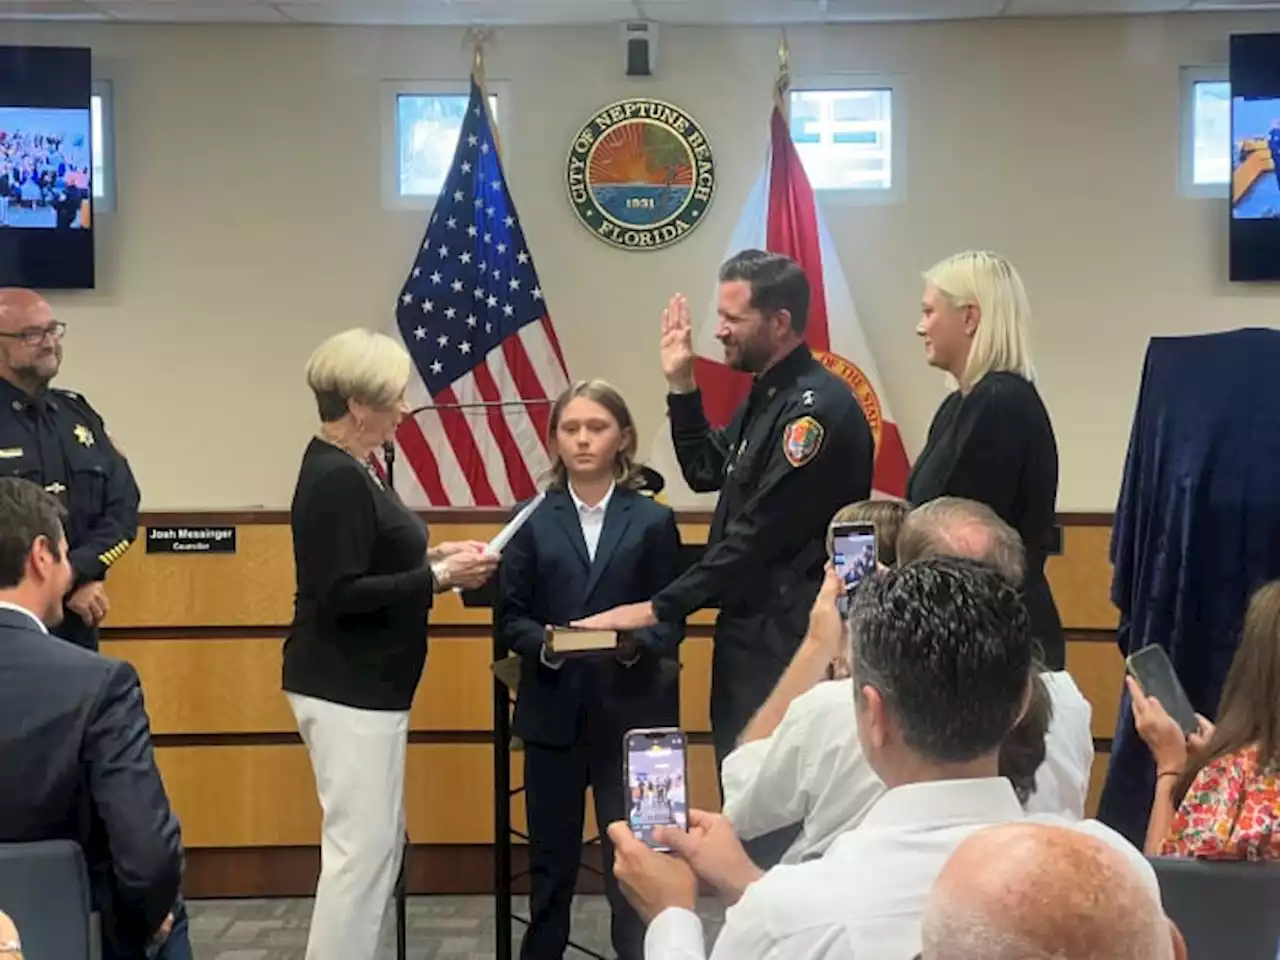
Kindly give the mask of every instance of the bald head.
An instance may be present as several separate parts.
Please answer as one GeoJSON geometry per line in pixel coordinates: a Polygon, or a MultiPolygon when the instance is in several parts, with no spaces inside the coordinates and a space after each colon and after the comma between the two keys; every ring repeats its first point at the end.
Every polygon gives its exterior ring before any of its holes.
{"type": "Polygon", "coordinates": [[[43,389],[58,373],[62,357],[61,335],[51,305],[35,291],[19,288],[0,288],[0,376],[32,395],[43,389]]]}
{"type": "Polygon", "coordinates": [[[1075,829],[1024,822],[988,828],[971,836],[954,852],[937,879],[922,917],[923,960],[1185,960],[1180,941],[1145,881],[1119,851],[1094,837],[1075,829]]]}
{"type": "Polygon", "coordinates": [[[9,916],[0,910],[0,956],[9,957],[11,954],[21,960],[19,931],[9,916]],[[5,952],[5,945],[19,945],[17,949],[9,953],[5,952]]]}
{"type": "Polygon", "coordinates": [[[1021,587],[1025,572],[1024,546],[1020,535],[985,504],[959,497],[941,497],[910,510],[902,525],[897,544],[897,559],[900,564],[935,556],[953,556],[975,560],[993,567],[1010,583],[1021,587]]]}

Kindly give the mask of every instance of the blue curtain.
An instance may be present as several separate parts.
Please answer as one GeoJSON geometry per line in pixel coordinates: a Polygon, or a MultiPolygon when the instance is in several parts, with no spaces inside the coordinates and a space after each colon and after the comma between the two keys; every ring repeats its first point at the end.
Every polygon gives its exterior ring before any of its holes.
{"type": "MultiPolygon", "coordinates": [[[[1214,718],[1222,686],[1237,645],[1248,596],[1264,582],[1280,577],[1280,330],[1245,329],[1221,334],[1153,339],[1148,348],[1111,540],[1112,599],[1120,612],[1118,642],[1125,656],[1152,643],[1166,648],[1197,711],[1214,718]]],[[[1127,694],[1117,719],[1110,766],[1097,816],[1139,845],[1143,843],[1154,785],[1154,769],[1149,753],[1134,729],[1127,694]]]]}

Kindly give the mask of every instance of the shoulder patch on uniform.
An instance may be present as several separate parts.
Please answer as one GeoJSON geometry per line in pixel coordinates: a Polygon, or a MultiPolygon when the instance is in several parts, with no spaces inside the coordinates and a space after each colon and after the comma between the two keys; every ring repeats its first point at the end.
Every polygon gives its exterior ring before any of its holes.
{"type": "Polygon", "coordinates": [[[811,461],[819,452],[825,432],[820,422],[811,416],[804,416],[790,422],[785,428],[783,434],[783,451],[789,463],[794,467],[800,467],[811,461]]]}

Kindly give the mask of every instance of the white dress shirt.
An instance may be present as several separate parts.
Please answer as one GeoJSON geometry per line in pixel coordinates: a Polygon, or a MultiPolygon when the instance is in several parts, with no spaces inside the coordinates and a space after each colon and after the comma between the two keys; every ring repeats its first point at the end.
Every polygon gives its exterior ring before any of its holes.
{"type": "Polygon", "coordinates": [[[5,609],[14,611],[22,614],[29,618],[33,621],[33,625],[42,632],[48,634],[48,629],[41,619],[28,609],[17,604],[0,600],[0,609],[5,609]]]}
{"type": "Polygon", "coordinates": [[[1046,671],[1042,675],[1054,712],[1045,737],[1046,755],[1036,774],[1036,789],[1025,805],[1028,814],[1054,814],[1077,820],[1084,818],[1091,771],[1095,753],[1091,725],[1092,708],[1069,673],[1065,671],[1046,671]]]}
{"type": "MultiPolygon", "coordinates": [[[[962,841],[984,827],[1027,819],[1007,778],[989,778],[913,784],[887,791],[869,811],[860,826],[836,838],[822,858],[801,864],[776,866],[749,887],[739,902],[726,912],[724,926],[711,952],[711,960],[908,960],[920,953],[921,918],[926,898],[945,862],[962,841]]],[[[705,956],[701,921],[693,912],[675,907],[662,912],[649,926],[645,941],[645,960],[702,960],[705,956]]],[[[1122,851],[1158,898],[1158,886],[1152,866],[1124,837],[1093,821],[1075,822],[1041,815],[1034,820],[1082,830],[1122,851]]]]}
{"type": "MultiPolygon", "coordinates": [[[[589,561],[594,562],[595,557],[603,530],[604,521],[608,505],[616,486],[613,482],[603,498],[595,506],[590,506],[580,499],[570,482],[567,487],[579,520],[589,561]]],[[[558,670],[564,661],[557,659],[551,659],[544,644],[540,651],[540,658],[544,666],[558,670]]]]}
{"type": "Polygon", "coordinates": [[[616,485],[612,483],[603,498],[595,506],[589,506],[579,498],[571,483],[568,483],[568,489],[579,519],[587,551],[588,559],[594,561],[603,528],[606,511],[616,485]]]}
{"type": "Polygon", "coordinates": [[[802,830],[781,861],[794,864],[822,854],[836,837],[858,823],[886,789],[866,761],[857,738],[852,679],[821,682],[794,700],[771,736],[742,744],[726,757],[721,768],[724,797],[723,812],[742,839],[752,839],[802,821],[802,830]]]}
{"type": "MultiPolygon", "coordinates": [[[[823,681],[793,700],[775,731],[769,737],[741,745],[726,757],[721,770],[724,793],[723,812],[744,840],[802,821],[802,831],[781,860],[788,865],[820,856],[837,836],[858,825],[886,789],[864,759],[856,732],[852,680],[823,681]]],[[[1026,806],[1028,814],[1056,814],[1076,821],[1083,818],[1093,756],[1090,706],[1066,671],[1042,673],[1054,712],[1046,737],[1046,758],[1036,774],[1036,790],[1026,806]]]]}

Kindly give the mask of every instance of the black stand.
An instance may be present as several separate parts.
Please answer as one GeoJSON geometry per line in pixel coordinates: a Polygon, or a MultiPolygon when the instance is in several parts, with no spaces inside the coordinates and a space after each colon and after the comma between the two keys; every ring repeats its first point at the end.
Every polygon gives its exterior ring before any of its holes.
{"type": "MultiPolygon", "coordinates": [[[[511,801],[525,790],[523,786],[513,789],[511,783],[512,734],[511,729],[512,691],[495,675],[493,683],[494,765],[494,892],[495,914],[495,960],[512,960],[514,923],[528,926],[529,918],[515,915],[512,905],[514,881],[529,874],[528,868],[515,873],[513,858],[513,839],[528,841],[528,835],[514,829],[511,816],[511,801]]],[[[495,602],[493,581],[477,591],[462,591],[464,606],[492,609],[495,602]]],[[[495,623],[492,632],[492,655],[495,665],[509,656],[508,644],[495,623]]],[[[607,960],[604,956],[570,940],[569,947],[594,960],[607,960]]],[[[582,863],[581,867],[602,877],[603,871],[592,863],[582,863]]],[[[587,842],[594,848],[600,843],[598,835],[587,842]]]]}

